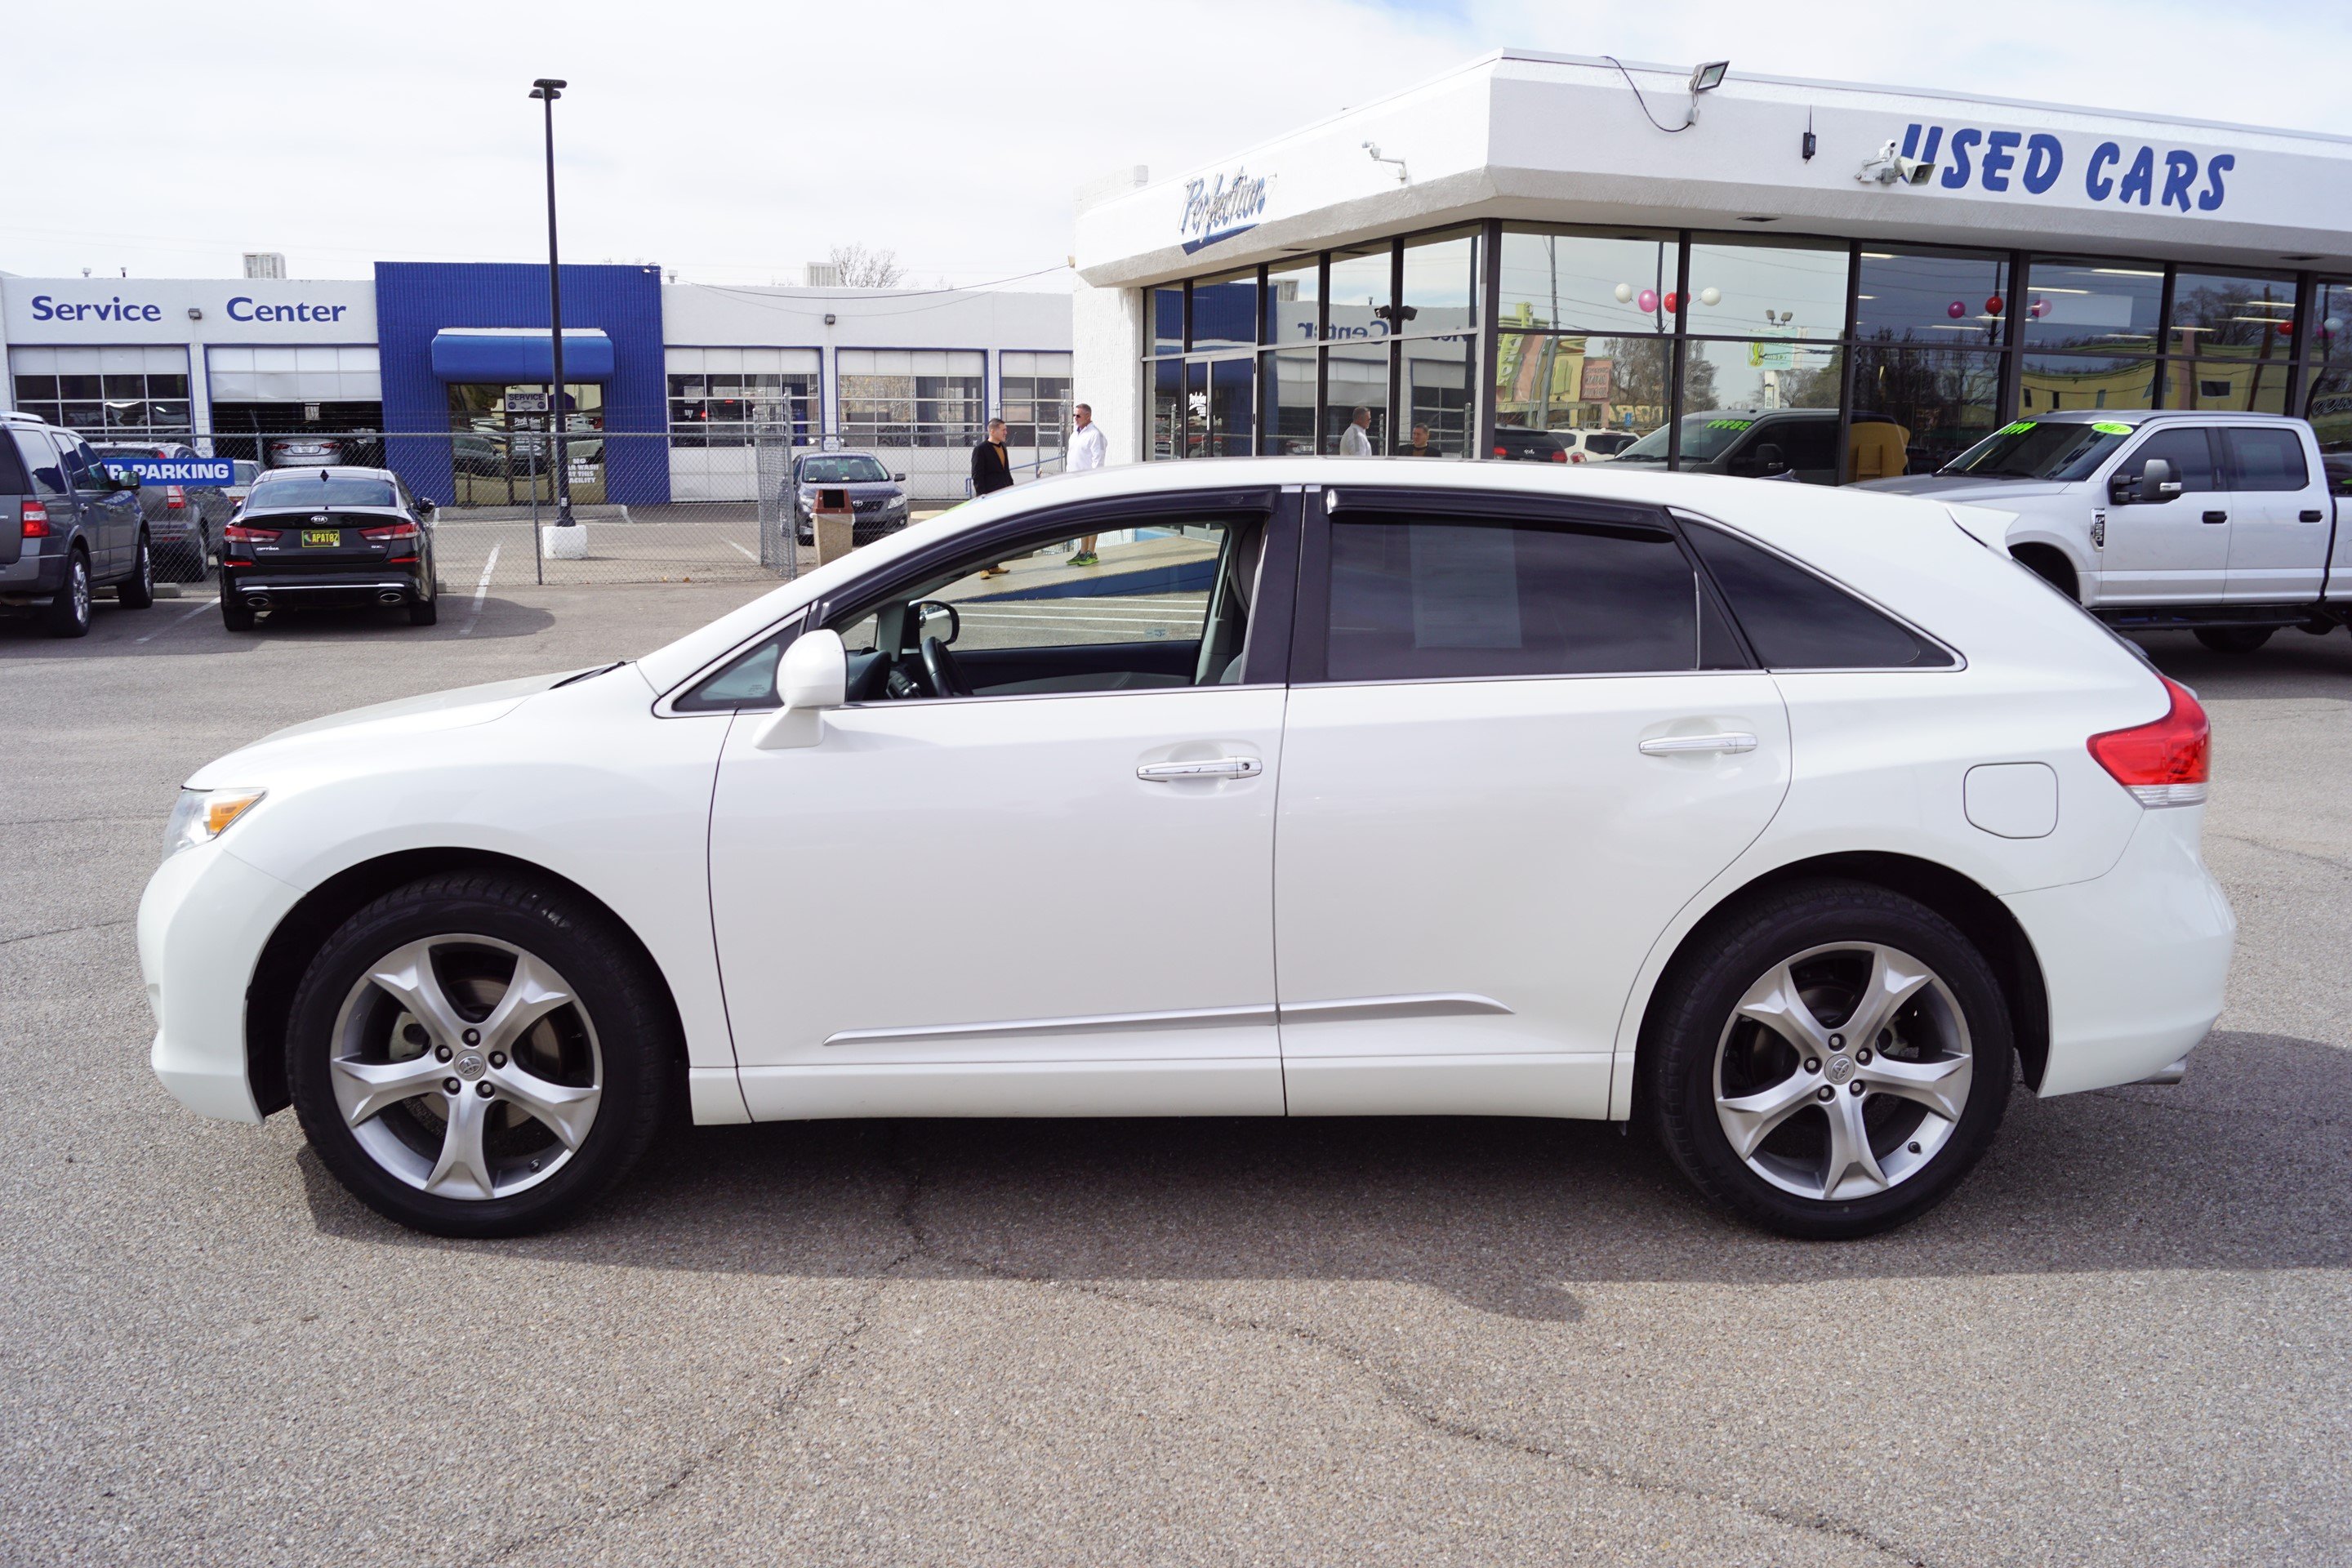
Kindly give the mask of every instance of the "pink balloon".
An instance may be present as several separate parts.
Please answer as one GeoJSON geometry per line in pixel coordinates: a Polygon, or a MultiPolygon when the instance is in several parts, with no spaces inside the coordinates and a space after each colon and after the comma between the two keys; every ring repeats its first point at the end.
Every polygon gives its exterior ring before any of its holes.
{"type": "Polygon", "coordinates": [[[1638,309],[1645,313],[1656,311],[1660,302],[1658,293],[1653,289],[1643,289],[1638,295],[1635,301],[1638,309]]]}
{"type": "Polygon", "coordinates": [[[1962,318],[1966,313],[1966,307],[1962,301],[1955,300],[1948,304],[1948,316],[1956,320],[1962,318]]]}

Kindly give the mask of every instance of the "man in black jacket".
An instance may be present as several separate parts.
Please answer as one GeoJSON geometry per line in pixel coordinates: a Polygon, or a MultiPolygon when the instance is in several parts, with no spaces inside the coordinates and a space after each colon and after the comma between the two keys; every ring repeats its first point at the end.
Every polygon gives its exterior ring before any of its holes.
{"type": "MultiPolygon", "coordinates": [[[[988,425],[985,439],[972,449],[971,474],[974,497],[981,497],[1013,486],[1014,482],[1010,468],[1005,423],[1002,418],[992,418],[988,425]]],[[[1001,575],[1007,570],[1001,562],[983,569],[982,576],[1001,575]]]]}

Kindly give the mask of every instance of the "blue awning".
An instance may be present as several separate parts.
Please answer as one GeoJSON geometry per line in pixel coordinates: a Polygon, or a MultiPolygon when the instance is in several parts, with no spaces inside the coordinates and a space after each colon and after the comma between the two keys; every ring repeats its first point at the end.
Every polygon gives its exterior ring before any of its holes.
{"type": "MultiPolygon", "coordinates": [[[[486,329],[460,328],[437,331],[432,341],[430,355],[433,373],[444,383],[530,384],[552,380],[552,337],[545,328],[486,329]]],[[[613,342],[602,330],[566,328],[563,332],[564,373],[567,383],[598,383],[612,379],[614,361],[613,342]]]]}

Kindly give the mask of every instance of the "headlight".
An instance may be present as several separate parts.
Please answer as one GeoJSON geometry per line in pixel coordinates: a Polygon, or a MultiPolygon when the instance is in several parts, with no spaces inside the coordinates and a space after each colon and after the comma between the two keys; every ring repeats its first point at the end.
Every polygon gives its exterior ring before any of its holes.
{"type": "Polygon", "coordinates": [[[181,850],[213,840],[263,797],[265,791],[253,789],[203,790],[184,788],[180,792],[164,834],[163,857],[167,858],[181,850]]]}

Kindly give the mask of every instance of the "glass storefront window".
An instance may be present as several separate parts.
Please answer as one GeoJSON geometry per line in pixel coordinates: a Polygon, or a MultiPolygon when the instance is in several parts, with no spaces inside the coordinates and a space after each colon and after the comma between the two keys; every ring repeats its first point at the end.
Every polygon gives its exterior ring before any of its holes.
{"type": "Polygon", "coordinates": [[[1387,242],[1335,252],[1330,257],[1328,282],[1329,300],[1327,337],[1336,340],[1386,338],[1390,333],[1391,244],[1387,242]]]}
{"type": "Polygon", "coordinates": [[[1317,340],[1320,291],[1320,266],[1318,258],[1309,257],[1291,265],[1277,265],[1269,268],[1266,285],[1266,342],[1276,344],[1310,342],[1317,340]]]}
{"type": "Polygon", "coordinates": [[[2305,383],[2300,411],[2311,423],[2317,436],[2330,488],[2339,494],[2352,494],[2352,280],[2322,280],[2315,286],[2313,318],[2308,342],[2305,383]]]}
{"type": "Polygon", "coordinates": [[[2028,354],[2021,364],[2021,416],[2093,408],[2145,409],[2154,407],[2156,367],[2153,360],[2085,355],[2028,354]]]}
{"type": "Polygon", "coordinates": [[[1257,341],[1257,287],[1255,268],[1198,281],[1193,285],[1192,347],[1195,351],[1255,345],[1257,341]]]}
{"type": "Polygon", "coordinates": [[[1402,292],[1397,331],[1406,333],[1446,333],[1467,331],[1475,324],[1477,248],[1475,234],[1468,231],[1408,242],[1403,250],[1402,292]]]}
{"type": "Polygon", "coordinates": [[[2168,361],[2165,380],[2165,406],[2175,409],[2284,414],[2289,368],[2284,349],[2273,359],[2245,357],[2168,361]]]}
{"type": "Polygon", "coordinates": [[[2023,346],[2041,349],[2076,349],[2111,353],[2155,351],[2161,310],[2163,268],[2154,263],[2037,257],[2029,261],[2022,324],[2023,346]]]}
{"type": "Polygon", "coordinates": [[[1664,422],[1671,345],[1662,340],[1646,337],[1622,338],[1499,332],[1493,376],[1498,428],[1552,429],[1612,429],[1646,435],[1664,422]]]}
{"type": "Polygon", "coordinates": [[[1740,243],[1709,241],[1691,245],[1688,275],[1690,298],[1681,305],[1685,331],[1696,334],[1747,336],[1759,331],[1834,339],[1843,335],[1849,258],[1845,245],[1762,241],[1740,243]]]}
{"type": "Polygon", "coordinates": [[[1385,342],[1358,345],[1338,344],[1328,349],[1327,403],[1323,413],[1321,450],[1344,456],[1362,445],[1346,434],[1352,427],[1360,426],[1371,454],[1388,450],[1389,351],[1385,342]]]}
{"type": "Polygon", "coordinates": [[[1998,347],[2002,344],[2011,286],[2009,260],[2004,255],[1910,251],[1864,251],[1860,258],[1856,306],[1856,335],[1862,342],[1916,344],[1925,347],[1998,347]],[[1990,309],[1998,300],[2000,314],[1990,309]]]}
{"type": "Polygon", "coordinates": [[[1183,304],[1181,285],[1169,285],[1148,289],[1146,305],[1153,339],[1153,354],[1160,355],[1181,353],[1184,349],[1183,304]]]}
{"type": "Polygon", "coordinates": [[[1931,472],[1980,440],[1999,425],[2001,355],[1979,350],[1882,347],[1867,343],[1854,351],[1853,409],[1844,476],[1847,482],[1931,472]]]}
{"type": "Polygon", "coordinates": [[[1621,333],[1654,332],[1669,330],[1662,301],[1677,285],[1677,246],[1672,236],[1596,236],[1528,229],[1506,229],[1502,242],[1500,298],[1496,304],[1496,320],[1504,330],[1559,327],[1621,333]]]}
{"type": "Polygon", "coordinates": [[[1183,421],[1185,365],[1182,361],[1164,360],[1150,363],[1150,429],[1146,460],[1171,459],[1180,457],[1183,421]]]}
{"type": "Polygon", "coordinates": [[[1318,351],[1311,348],[1284,350],[1263,357],[1262,362],[1271,378],[1268,387],[1269,405],[1261,448],[1269,455],[1305,455],[1315,451],[1317,387],[1318,351]]]}
{"type": "Polygon", "coordinates": [[[1742,342],[1693,340],[1687,342],[1682,407],[1686,412],[1838,407],[1841,391],[1842,353],[1835,341],[1799,336],[1792,327],[1788,335],[1742,342]]]}
{"type": "Polygon", "coordinates": [[[1470,371],[1470,342],[1465,336],[1406,340],[1402,345],[1402,374],[1401,425],[1394,449],[1399,455],[1456,458],[1467,456],[1476,423],[1470,371]]]}
{"type": "Polygon", "coordinates": [[[1205,373],[1205,389],[1200,405],[1203,422],[1202,445],[1187,456],[1247,456],[1255,447],[1255,357],[1235,357],[1192,364],[1192,371],[1205,373]]]}

